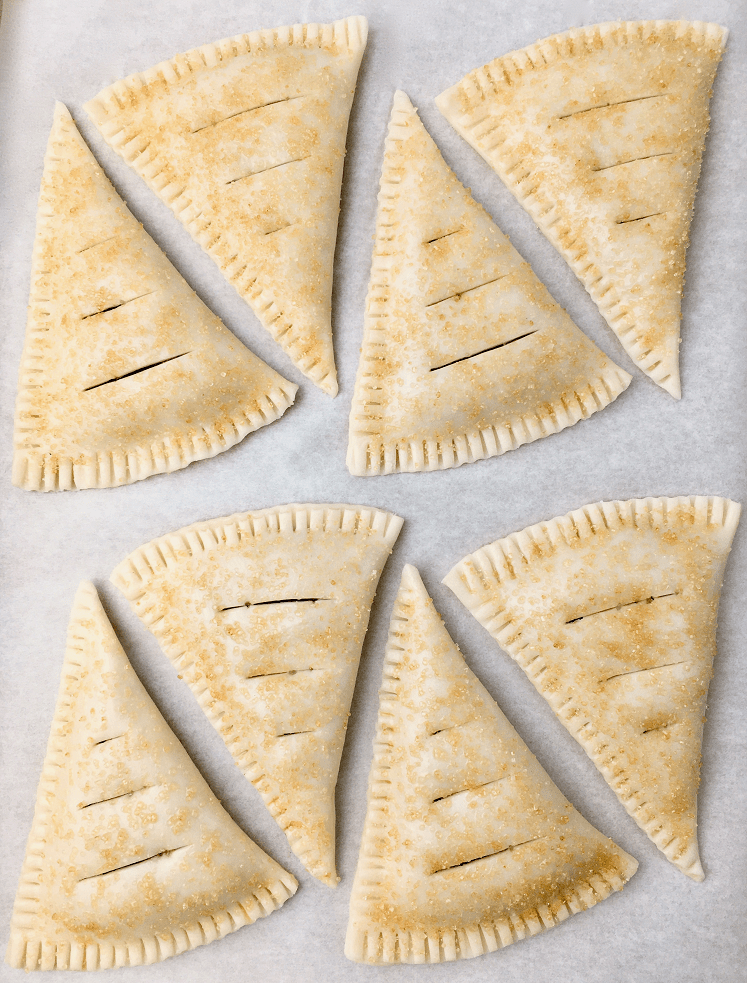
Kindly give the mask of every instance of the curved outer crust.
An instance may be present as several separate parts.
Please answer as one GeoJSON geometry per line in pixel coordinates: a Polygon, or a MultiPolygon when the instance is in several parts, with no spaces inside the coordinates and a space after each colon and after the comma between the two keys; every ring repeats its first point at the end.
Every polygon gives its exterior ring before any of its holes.
{"type": "MultiPolygon", "coordinates": [[[[399,534],[403,520],[396,515],[352,505],[291,504],[194,524],[137,549],[112,572],[111,580],[125,594],[197,697],[200,705],[229,748],[237,764],[260,793],[268,809],[288,837],[291,848],[313,875],[330,886],[336,886],[334,830],[335,826],[334,792],[348,713],[373,592],[386,559],[399,534]],[[339,592],[348,614],[347,630],[355,641],[337,651],[324,632],[321,638],[290,640],[290,654],[325,663],[325,648],[332,656],[326,667],[332,682],[319,682],[312,726],[322,735],[307,747],[300,771],[293,751],[274,759],[274,729],[268,741],[268,727],[278,726],[277,713],[306,727],[302,709],[295,710],[294,692],[265,694],[266,715],[256,717],[258,696],[245,692],[245,679],[265,673],[273,655],[266,628],[257,630],[255,638],[244,638],[241,622],[231,626],[227,635],[205,626],[211,604],[213,617],[218,596],[228,590],[215,573],[207,573],[203,564],[199,567],[201,587],[188,609],[171,612],[168,594],[171,589],[187,599],[193,573],[190,569],[180,581],[179,567],[193,558],[208,562],[210,553],[230,555],[278,538],[287,539],[289,554],[285,562],[273,553],[272,565],[293,570],[295,541],[306,533],[311,544],[317,534],[331,534],[327,547],[333,565],[336,549],[344,556],[345,544],[334,540],[335,533],[361,535],[361,554],[350,567],[354,596],[346,598],[344,582],[327,590],[339,592]]],[[[245,579],[241,589],[250,589],[258,573],[248,561],[244,573],[233,579],[229,594],[245,579]]],[[[270,665],[276,679],[284,677],[285,665],[270,665]]],[[[308,700],[303,691],[296,698],[302,707],[308,700]]],[[[294,585],[304,574],[295,570],[292,576],[294,585]]],[[[274,569],[266,577],[267,584],[274,583],[274,569]]]]}
{"type": "MultiPolygon", "coordinates": [[[[413,159],[403,147],[414,131],[416,136],[424,130],[406,93],[396,92],[387,136],[381,177],[374,251],[366,307],[363,342],[351,411],[347,465],[352,474],[360,476],[445,469],[496,456],[577,423],[610,404],[629,384],[632,378],[594,347],[558,306],[478,205],[461,188],[474,212],[475,230],[487,221],[509,252],[507,269],[515,273],[517,288],[525,290],[526,307],[539,324],[547,323],[549,339],[540,360],[558,357],[553,348],[557,344],[562,358],[572,350],[579,363],[588,362],[588,377],[578,384],[578,369],[571,369],[568,392],[542,394],[532,412],[514,412],[498,423],[459,432],[459,423],[448,428],[455,432],[446,439],[404,439],[382,434],[382,391],[395,373],[399,343],[390,336],[414,330],[409,324],[412,285],[401,269],[406,257],[397,253],[397,237],[407,238],[407,212],[414,207],[403,188],[403,170],[408,164],[419,172],[433,166],[434,161],[413,159]],[[394,365],[387,365],[387,346],[395,346],[394,365]],[[518,262],[524,269],[514,270],[518,262]]],[[[440,165],[445,166],[437,149],[426,133],[430,149],[440,165]]],[[[538,367],[537,385],[542,388],[543,374],[538,367]]],[[[419,311],[425,299],[415,298],[419,311]]],[[[408,246],[402,243],[399,248],[403,255],[408,246]]],[[[491,397],[483,393],[476,403],[491,397]]]]}
{"type": "MultiPolygon", "coordinates": [[[[704,879],[695,833],[695,808],[692,816],[693,832],[678,834],[673,820],[659,818],[655,806],[657,791],[632,782],[625,766],[626,747],[618,745],[613,755],[606,736],[599,733],[580,704],[585,694],[564,689],[542,652],[541,637],[532,642],[521,638],[523,627],[531,626],[531,613],[522,620],[511,613],[511,590],[521,584],[525,574],[532,576],[532,563],[555,553],[572,556],[572,552],[594,543],[595,536],[629,529],[656,530],[668,544],[679,530],[708,539],[721,562],[716,585],[702,584],[700,590],[714,589],[716,610],[722,569],[738,524],[741,508],[737,503],[718,497],[681,497],[608,502],[589,505],[564,516],[540,523],[485,547],[461,560],[442,580],[521,667],[567,729],[582,746],[637,824],[673,864],[697,882],[704,879]]],[[[706,692],[713,652],[705,651],[705,690],[699,694],[702,705],[693,700],[698,754],[706,692]]],[[[550,588],[545,587],[543,597],[552,599],[550,588]]],[[[593,568],[584,577],[593,584],[593,568]]],[[[711,627],[715,633],[715,610],[711,627]]]]}
{"type": "MultiPolygon", "coordinates": [[[[574,29],[545,39],[501,57],[469,74],[435,99],[439,109],[461,136],[482,155],[576,273],[630,357],[651,379],[676,398],[681,398],[678,359],[680,306],[687,235],[709,117],[707,107],[711,83],[729,32],[715,23],[671,21],[613,22],[574,29]],[[692,140],[693,159],[688,169],[689,201],[684,203],[683,223],[672,234],[679,241],[666,289],[673,311],[663,319],[664,331],[657,328],[656,312],[649,316],[632,313],[637,299],[589,251],[584,223],[576,226],[533,169],[543,167],[548,161],[539,155],[533,164],[507,149],[512,137],[522,136],[500,128],[500,106],[488,126],[483,125],[490,114],[490,101],[524,85],[531,101],[531,72],[566,65],[573,71],[583,72],[583,53],[620,50],[622,59],[629,60],[624,49],[647,45],[654,36],[662,36],[669,45],[673,62],[684,62],[675,45],[679,42],[697,46],[708,53],[693,83],[705,96],[705,103],[694,121],[682,121],[677,137],[692,140]],[[652,337],[658,333],[662,339],[652,343],[652,337]]],[[[543,135],[531,120],[538,153],[546,151],[541,145],[543,135]]],[[[561,81],[556,90],[562,98],[564,87],[561,81]]]]}
{"type": "MultiPolygon", "coordinates": [[[[119,81],[103,90],[85,106],[110,146],[126,160],[169,207],[214,260],[229,281],[252,308],[260,321],[303,373],[332,397],[338,392],[331,333],[331,279],[346,131],[358,70],[367,39],[368,24],[363,16],[354,16],[328,24],[300,24],[244,34],[202,46],[119,81]],[[162,124],[141,133],[137,114],[151,96],[173,90],[177,98],[185,83],[213,69],[227,67],[235,60],[268,53],[318,52],[341,58],[341,92],[346,102],[343,115],[329,124],[330,131],[316,138],[328,155],[323,169],[334,175],[335,195],[330,195],[327,240],[323,245],[326,267],[314,273],[308,284],[297,284],[293,291],[299,294],[325,281],[324,310],[317,323],[303,324],[304,312],[297,296],[287,296],[274,291],[270,277],[253,270],[251,250],[246,235],[232,241],[221,221],[208,217],[213,210],[208,194],[202,193],[199,201],[193,200],[185,175],[167,156],[168,143],[156,149],[162,124]]],[[[310,262],[309,255],[298,255],[298,265],[310,262]]]]}
{"type": "MultiPolygon", "coordinates": [[[[269,875],[263,884],[235,899],[229,907],[192,915],[166,932],[162,927],[154,934],[118,941],[95,941],[96,926],[86,925],[82,933],[87,941],[60,941],[62,925],[57,926],[57,939],[46,938],[36,929],[37,911],[42,903],[46,843],[51,825],[54,831],[61,819],[55,808],[58,786],[69,763],[71,734],[75,734],[76,720],[70,718],[76,707],[75,693],[80,689],[81,662],[85,664],[87,648],[99,644],[98,624],[105,622],[105,632],[113,634],[93,584],[84,581],[77,592],[71,618],[60,688],[38,792],[34,817],[13,912],[6,961],[11,967],[28,970],[98,970],[155,963],[220,938],[280,908],[299,888],[295,878],[263,853],[225,814],[133,673],[128,681],[133,699],[145,705],[158,722],[147,735],[151,741],[164,741],[164,732],[178,751],[170,756],[171,763],[183,755],[190,768],[177,777],[192,785],[205,811],[217,811],[234,841],[238,838],[249,848],[245,855],[234,858],[237,865],[257,856],[269,875]]],[[[113,643],[129,670],[126,658],[114,636],[113,643]]],[[[148,885],[156,896],[159,888],[148,885]]],[[[86,852],[78,842],[78,854],[86,852]]]]}
{"type": "MultiPolygon", "coordinates": [[[[33,254],[28,322],[20,369],[14,428],[13,484],[28,490],[45,491],[113,487],[184,468],[194,461],[212,457],[240,442],[246,435],[278,419],[293,402],[298,387],[284,379],[241,344],[201,302],[129,212],[84,143],[66,107],[57,102],[53,129],[46,152],[33,254]],[[149,410],[157,417],[157,408],[133,406],[124,410],[127,425],[123,427],[119,405],[113,411],[116,436],[102,438],[92,426],[91,442],[99,447],[86,448],[85,430],[77,421],[85,411],[85,393],[73,392],[70,383],[57,378],[62,363],[69,372],[69,363],[54,353],[58,320],[78,314],[66,309],[64,293],[45,267],[60,258],[57,227],[62,211],[60,195],[71,194],[71,178],[77,174],[76,189],[82,186],[81,174],[107,203],[102,228],[111,219],[114,231],[133,242],[132,254],[124,253],[124,267],[137,255],[141,263],[153,262],[144,272],[164,287],[178,307],[180,322],[173,325],[173,336],[200,346],[193,384],[199,386],[204,417],[199,425],[179,421],[179,409],[168,419],[178,400],[165,396],[165,436],[159,436],[147,414],[149,410]],[[64,414],[63,400],[67,399],[81,437],[66,454],[56,436],[57,419],[64,414]],[[216,410],[202,391],[222,368],[224,376],[237,374],[239,383],[225,388],[216,410]],[[146,413],[147,429],[144,439],[137,436],[138,412],[146,413]],[[51,399],[54,424],[45,429],[51,399]],[[119,443],[119,431],[130,430],[129,438],[119,443]],[[77,170],[71,172],[72,156],[77,170]]],[[[106,272],[114,282],[127,279],[110,259],[106,272]]],[[[167,304],[154,312],[154,321],[173,316],[167,304]]],[[[93,356],[83,344],[79,349],[81,365],[93,356]]],[[[90,271],[78,270],[77,279],[86,283],[90,271]]],[[[163,338],[171,339],[172,323],[167,320],[163,338]]],[[[91,295],[106,294],[106,288],[91,290],[91,295]]]]}
{"type": "MultiPolygon", "coordinates": [[[[393,611],[385,657],[373,761],[369,779],[367,812],[351,900],[345,952],[350,960],[367,963],[434,963],[479,956],[541,932],[598,903],[623,886],[637,870],[638,862],[588,823],[561,794],[464,661],[444,627],[415,567],[406,565],[393,611]],[[533,857],[505,861],[505,868],[471,868],[473,874],[455,874],[439,887],[430,886],[432,863],[457,862],[462,872],[468,869],[460,850],[475,850],[491,836],[546,839],[550,846],[533,857]],[[471,800],[434,817],[435,795],[451,799],[455,782],[467,786],[471,800]],[[503,775],[493,784],[496,797],[486,803],[480,796],[486,776],[503,775]],[[428,750],[443,729],[448,735],[438,749],[428,750]],[[476,725],[469,738],[465,736],[471,723],[476,725]],[[429,821],[437,828],[430,837],[429,821]]],[[[510,855],[515,847],[500,852],[510,855]]]]}

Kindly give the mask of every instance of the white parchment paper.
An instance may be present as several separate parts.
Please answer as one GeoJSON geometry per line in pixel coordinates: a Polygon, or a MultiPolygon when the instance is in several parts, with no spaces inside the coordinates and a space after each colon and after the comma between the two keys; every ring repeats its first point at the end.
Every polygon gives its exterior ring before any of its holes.
{"type": "MultiPolygon", "coordinates": [[[[80,579],[93,579],[137,673],[231,815],[260,845],[298,877],[301,890],[279,912],[208,946],[151,967],[108,971],[109,979],[195,983],[399,980],[589,983],[722,983],[746,980],[747,827],[744,764],[747,752],[745,621],[746,521],[738,533],[722,596],[718,649],[704,740],[699,834],[706,881],[695,885],[670,865],[625,812],[596,769],[518,668],[439,581],[463,554],[508,533],[596,500],[687,494],[745,497],[747,244],[746,199],[747,6],[740,0],[519,0],[357,0],[211,0],[5,0],[0,31],[0,300],[2,335],[0,431],[3,591],[2,598],[0,936],[4,945],[57,691],[71,602],[80,579]],[[348,963],[342,954],[348,902],[362,828],[383,651],[393,598],[404,562],[415,563],[464,656],[561,789],[587,818],[641,862],[625,891],[537,937],[479,959],[431,967],[369,968],[348,963]],[[282,419],[210,461],[122,488],[43,495],[10,487],[12,415],[24,329],[37,198],[54,99],[65,101],[104,168],[139,219],[202,298],[251,349],[301,387],[297,403],[282,419]],[[609,19],[714,19],[733,31],[714,86],[711,127],[691,232],[681,347],[683,399],[677,403],[634,368],[577,279],[484,162],[451,129],[432,103],[436,94],[491,58],[567,28],[609,19]],[[339,887],[333,892],[309,876],[183,683],[107,577],[116,564],[141,543],[193,521],[292,501],[363,503],[398,512],[406,525],[381,581],[362,658],[337,793],[339,887]],[[406,90],[449,163],[583,330],[635,379],[612,406],[568,430],[492,460],[441,473],[352,478],[344,467],[348,417],[361,339],[383,142],[393,90],[406,90]],[[370,32],[349,132],[335,275],[334,326],[341,394],[333,401],[300,376],[215,266],[153,193],[105,144],[81,109],[85,101],[114,80],[203,43],[250,30],[303,21],[328,21],[357,12],[369,17],[370,32]]],[[[1,966],[0,981],[21,979],[21,972],[1,966]]]]}

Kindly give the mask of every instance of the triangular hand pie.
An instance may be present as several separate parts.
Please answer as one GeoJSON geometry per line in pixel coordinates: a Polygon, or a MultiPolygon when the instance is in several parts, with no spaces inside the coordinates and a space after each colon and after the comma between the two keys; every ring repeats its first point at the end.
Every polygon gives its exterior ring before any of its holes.
{"type": "Polygon", "coordinates": [[[345,953],[349,958],[368,963],[437,962],[480,955],[542,931],[618,891],[637,869],[637,862],[589,824],[562,795],[467,665],[444,627],[414,567],[406,565],[393,611],[380,694],[380,706],[361,852],[352,892],[345,953]]]}
{"type": "Polygon", "coordinates": [[[716,621],[723,573],[741,507],[725,499],[697,497],[610,502],[591,505],[493,543],[460,561],[444,581],[525,671],[567,729],[584,748],[631,816],[672,863],[694,880],[703,880],[696,835],[696,810],[705,704],[715,650],[716,621]]]}
{"type": "Polygon", "coordinates": [[[449,169],[404,92],[396,92],[389,126],[380,189],[376,239],[367,304],[364,339],[350,418],[348,468],[355,475],[442,469],[493,456],[571,425],[606,406],[628,386],[631,377],[616,366],[572,323],[507,239],[449,169]]]}
{"type": "Polygon", "coordinates": [[[299,858],[313,875],[333,887],[338,882],[335,866],[335,786],[362,646],[377,581],[403,523],[397,516],[371,509],[342,505],[290,505],[199,523],[138,549],[113,572],[112,580],[125,594],[191,688],[245,775],[253,782],[299,858]]]}
{"type": "Polygon", "coordinates": [[[32,491],[114,486],[181,468],[195,460],[212,457],[283,414],[298,390],[243,346],[203,304],[125,206],[85,144],[66,108],[58,102],[46,155],[39,204],[27,331],[21,366],[15,424],[14,483],[32,491]]]}
{"type": "Polygon", "coordinates": [[[80,585],[72,612],[59,694],[38,793],[34,818],[13,912],[7,962],[15,968],[89,970],[153,963],[224,936],[278,909],[297,889],[296,879],[265,854],[225,812],[147,694],[124,654],[91,583],[80,585]]]}
{"type": "Polygon", "coordinates": [[[173,210],[301,371],[331,396],[337,393],[331,326],[332,274],[348,119],[367,34],[367,23],[364,17],[352,17],[329,24],[301,24],[232,37],[188,52],[105,89],[85,107],[111,145],[173,210]]]}
{"type": "Polygon", "coordinates": [[[689,228],[707,128],[710,91],[728,33],[718,25],[683,21],[612,22],[575,29],[493,60],[436,98],[437,106],[459,133],[483,156],[575,271],[636,365],[672,395],[680,397],[679,360],[680,311],[689,228]]]}

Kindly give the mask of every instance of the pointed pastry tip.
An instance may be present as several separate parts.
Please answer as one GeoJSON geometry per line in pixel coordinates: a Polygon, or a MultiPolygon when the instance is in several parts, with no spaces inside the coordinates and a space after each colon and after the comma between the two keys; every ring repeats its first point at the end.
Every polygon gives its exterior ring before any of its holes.
{"type": "Polygon", "coordinates": [[[677,400],[681,400],[681,387],[679,374],[673,374],[664,382],[657,383],[662,388],[677,400]]]}
{"type": "Polygon", "coordinates": [[[54,114],[54,124],[58,123],[71,121],[72,117],[66,105],[60,101],[55,101],[54,114]]]}
{"type": "Polygon", "coordinates": [[[334,369],[324,378],[316,383],[319,388],[331,397],[337,396],[339,389],[336,373],[334,369]]]}
{"type": "Polygon", "coordinates": [[[418,592],[425,593],[425,588],[420,574],[417,568],[411,564],[406,564],[403,568],[401,578],[401,588],[407,588],[418,592]]]}
{"type": "Polygon", "coordinates": [[[412,102],[403,90],[397,89],[394,94],[392,109],[396,111],[396,109],[409,111],[414,108],[412,102]]]}

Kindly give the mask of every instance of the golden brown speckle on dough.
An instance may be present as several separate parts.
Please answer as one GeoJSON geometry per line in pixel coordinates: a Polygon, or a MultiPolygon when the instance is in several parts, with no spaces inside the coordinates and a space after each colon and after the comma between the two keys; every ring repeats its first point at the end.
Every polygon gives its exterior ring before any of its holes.
{"type": "Polygon", "coordinates": [[[254,784],[288,837],[291,847],[313,874],[329,884],[336,884],[334,845],[334,791],[361,649],[378,580],[402,522],[396,516],[355,506],[294,505],[229,517],[185,529],[141,549],[115,571],[114,578],[132,601],[136,611],[153,630],[227,744],[237,764],[254,784]],[[176,562],[155,567],[146,581],[132,572],[143,569],[142,556],[168,556],[176,545],[197,540],[211,545],[203,550],[178,550],[176,562]]]}
{"type": "Polygon", "coordinates": [[[531,70],[521,78],[515,67],[517,60],[538,51],[539,44],[505,56],[476,71],[437,98],[437,105],[462,136],[488,161],[577,273],[631,357],[643,370],[678,399],[680,393],[678,363],[680,307],[689,224],[707,129],[710,91],[727,33],[715,24],[632,22],[596,25],[544,40],[531,70]],[[493,84],[485,90],[474,83],[480,73],[488,73],[493,84]]]}
{"type": "MultiPolygon", "coordinates": [[[[479,924],[485,933],[497,932],[502,946],[520,937],[519,926],[548,927],[577,909],[577,898],[586,897],[585,908],[622,886],[635,870],[636,862],[586,823],[559,792],[459,655],[413,567],[406,567],[393,614],[380,697],[380,714],[369,786],[369,806],[353,892],[345,953],[352,959],[373,962],[409,961],[408,949],[417,939],[440,940],[426,961],[440,961],[459,935],[479,924]],[[399,949],[383,950],[378,943],[391,932],[399,949]]],[[[486,951],[481,940],[455,954],[465,958],[486,951]]]]}
{"type": "Polygon", "coordinates": [[[348,465],[354,474],[440,469],[495,455],[568,426],[609,404],[630,380],[585,338],[557,305],[505,237],[448,168],[404,93],[395,94],[382,172],[376,244],[367,303],[365,334],[350,422],[348,465]]]}
{"type": "MultiPolygon", "coordinates": [[[[89,946],[86,959],[105,959],[115,945],[142,952],[143,940],[159,936],[166,947],[159,959],[200,920],[214,924],[226,918],[226,912],[247,904],[255,919],[267,911],[256,910],[255,892],[266,889],[276,898],[271,907],[278,907],[296,888],[295,880],[259,849],[225,813],[135,676],[103,611],[92,584],[82,584],[72,614],[62,680],[31,834],[12,922],[8,960],[13,967],[71,969],[71,947],[89,946]]],[[[189,941],[190,947],[208,940],[201,932],[189,941]]]]}
{"type": "Polygon", "coordinates": [[[572,735],[580,742],[634,818],[672,862],[694,879],[702,879],[696,836],[696,804],[704,708],[715,648],[716,615],[724,567],[739,516],[739,505],[722,499],[687,498],[605,503],[590,506],[495,543],[476,554],[477,568],[491,569],[482,557],[491,557],[493,573],[468,594],[457,571],[467,569],[467,557],[445,580],[520,664],[572,735]],[[513,564],[510,576],[503,576],[501,559],[520,553],[527,565],[513,564]],[[543,544],[542,552],[525,552],[522,543],[530,532],[543,544]]]}

